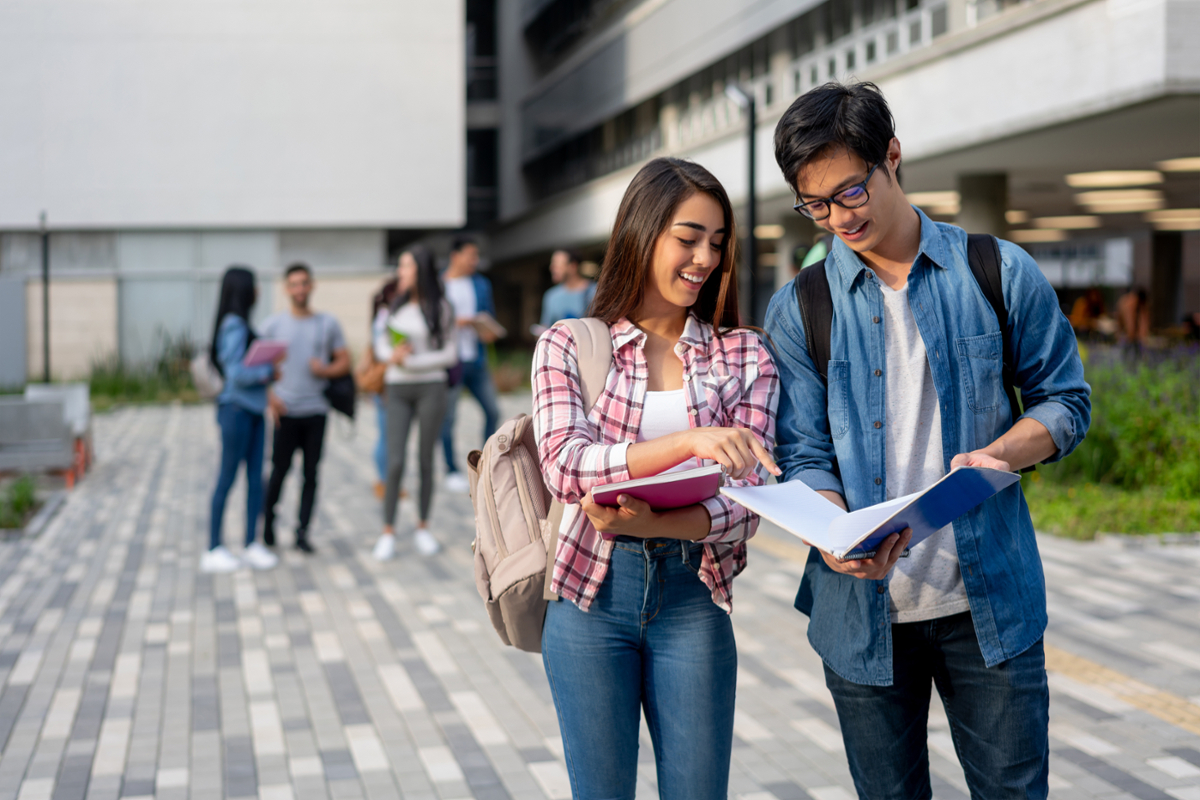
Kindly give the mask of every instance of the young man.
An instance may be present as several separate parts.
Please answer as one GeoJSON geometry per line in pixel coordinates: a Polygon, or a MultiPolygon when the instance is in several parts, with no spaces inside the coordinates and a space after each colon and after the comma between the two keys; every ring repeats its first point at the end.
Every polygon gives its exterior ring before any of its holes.
{"type": "MultiPolygon", "coordinates": [[[[1073,332],[1036,263],[1018,246],[1000,241],[1002,284],[1014,375],[1026,410],[1014,424],[1002,377],[1002,336],[996,315],[968,267],[966,231],[932,221],[908,202],[897,180],[902,153],[886,101],[875,86],[827,84],[798,98],[781,119],[775,135],[777,162],[797,196],[796,209],[836,236],[823,268],[828,278],[833,310],[827,379],[814,368],[794,284],[774,296],[765,322],[776,349],[781,382],[776,459],[787,480],[801,480],[843,508],[858,509],[925,488],[957,465],[1014,470],[1062,458],[1082,441],[1090,419],[1090,402],[1073,332]]],[[[1028,510],[1018,485],[1005,490],[900,557],[912,531],[892,535],[870,560],[839,561],[813,548],[795,605],[810,618],[808,639],[824,661],[826,682],[835,700],[852,775],[861,798],[930,798],[926,727],[932,682],[940,693],[972,797],[1046,798],[1048,770],[1048,696],[1042,639],[1047,617],[1043,573],[1028,510]]]]}
{"type": "Polygon", "coordinates": [[[577,252],[565,250],[556,250],[551,256],[549,269],[552,281],[555,285],[544,293],[540,324],[537,331],[539,335],[558,321],[566,319],[577,319],[585,316],[595,294],[596,284],[582,275],[580,270],[581,262],[577,252]]]}
{"type": "MultiPolygon", "coordinates": [[[[476,327],[477,315],[486,313],[494,317],[496,312],[490,282],[476,271],[479,261],[479,248],[472,239],[464,235],[457,235],[452,242],[448,269],[443,274],[446,297],[453,307],[458,328],[459,354],[462,370],[461,383],[479,402],[485,417],[483,436],[484,440],[496,430],[499,414],[496,391],[487,363],[486,345],[495,340],[486,328],[476,327]]],[[[441,435],[447,470],[445,486],[448,491],[464,493],[469,489],[467,479],[457,468],[453,441],[457,402],[461,390],[456,385],[450,393],[441,435]]]]}
{"type": "Polygon", "coordinates": [[[270,316],[259,329],[260,338],[285,341],[288,346],[286,358],[281,366],[282,378],[273,387],[268,400],[277,421],[273,438],[272,471],[264,504],[264,544],[275,545],[275,508],[296,450],[303,452],[303,482],[294,547],[306,553],[315,552],[308,535],[316,493],[318,464],[321,455],[329,405],[323,393],[327,379],[343,376],[350,370],[350,360],[342,330],[337,320],[332,315],[313,312],[309,302],[314,286],[311,270],[305,264],[297,263],[288,267],[285,274],[285,287],[290,299],[290,310],[270,316]]]}

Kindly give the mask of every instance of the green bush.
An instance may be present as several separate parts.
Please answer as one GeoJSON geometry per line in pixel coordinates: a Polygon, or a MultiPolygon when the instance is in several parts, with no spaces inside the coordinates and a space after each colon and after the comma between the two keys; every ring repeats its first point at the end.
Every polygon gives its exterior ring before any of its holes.
{"type": "Polygon", "coordinates": [[[18,528],[23,527],[29,514],[33,511],[36,505],[35,481],[29,475],[23,475],[10,483],[0,498],[0,528],[18,528]]]}
{"type": "Polygon", "coordinates": [[[196,347],[187,336],[172,336],[166,333],[160,333],[158,356],[152,361],[141,364],[127,364],[116,354],[93,362],[89,382],[93,404],[99,411],[119,402],[144,403],[177,400],[192,401],[199,400],[190,376],[189,364],[196,351],[196,347]]]}
{"type": "Polygon", "coordinates": [[[1114,362],[1087,366],[1085,374],[1092,387],[1092,421],[1084,442],[1065,460],[1038,468],[1043,479],[1052,484],[1100,484],[1127,490],[1156,489],[1166,500],[1188,500],[1200,496],[1200,360],[1193,351],[1183,351],[1156,364],[1114,362]]]}

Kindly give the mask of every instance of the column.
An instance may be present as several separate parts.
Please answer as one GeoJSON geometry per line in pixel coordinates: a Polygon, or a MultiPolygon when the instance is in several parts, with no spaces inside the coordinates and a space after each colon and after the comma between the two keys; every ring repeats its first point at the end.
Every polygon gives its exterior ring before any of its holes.
{"type": "Polygon", "coordinates": [[[987,173],[985,174],[966,174],[958,176],[958,188],[960,196],[960,210],[955,222],[969,233],[985,233],[1003,237],[1007,231],[1005,216],[1008,204],[1007,183],[1007,173],[987,173]]]}

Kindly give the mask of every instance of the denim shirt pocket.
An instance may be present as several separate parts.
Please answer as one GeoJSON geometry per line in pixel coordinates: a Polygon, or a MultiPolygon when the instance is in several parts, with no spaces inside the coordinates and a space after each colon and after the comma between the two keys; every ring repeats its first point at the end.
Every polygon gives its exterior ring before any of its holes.
{"type": "Polygon", "coordinates": [[[827,404],[828,422],[831,436],[836,439],[843,437],[849,429],[850,413],[850,362],[830,359],[827,365],[827,390],[828,400],[827,404]]]}
{"type": "Polygon", "coordinates": [[[976,413],[986,413],[997,410],[1006,397],[1003,387],[1003,360],[1002,356],[1003,340],[1000,332],[977,336],[957,338],[955,342],[960,359],[960,369],[969,407],[976,413]]]}

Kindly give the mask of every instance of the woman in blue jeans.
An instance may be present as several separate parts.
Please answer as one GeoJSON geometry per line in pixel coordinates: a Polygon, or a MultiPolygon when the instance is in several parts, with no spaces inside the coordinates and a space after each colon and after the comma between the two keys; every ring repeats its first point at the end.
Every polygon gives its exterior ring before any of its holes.
{"type": "Polygon", "coordinates": [[[277,557],[256,540],[258,517],[262,510],[262,469],[265,428],[263,415],[267,404],[267,385],[278,376],[276,364],[245,366],[242,361],[255,335],[249,324],[249,314],[257,298],[254,274],[247,268],[235,266],[226,270],[222,282],[210,353],[212,363],[224,378],[224,388],[217,398],[217,419],[220,429],[222,449],[219,474],[211,502],[209,550],[201,557],[201,571],[213,573],[234,571],[244,564],[256,569],[268,569],[277,565],[277,557]],[[222,524],[227,496],[242,462],[246,463],[247,493],[245,549],[240,560],[222,544],[222,524]]]}
{"type": "Polygon", "coordinates": [[[715,800],[726,798],[732,743],[737,657],[731,621],[732,580],[746,566],[746,541],[757,529],[757,518],[721,496],[675,511],[653,512],[646,503],[621,494],[616,508],[592,503],[592,489],[600,485],[716,463],[725,467],[732,485],[759,485],[776,469],[770,455],[779,385],[771,356],[755,331],[737,327],[734,216],[724,189],[705,168],[679,159],[654,159],[636,175],[622,200],[590,314],[608,324],[614,351],[604,390],[590,413],[583,408],[577,346],[568,327],[553,327],[540,338],[533,367],[535,429],[543,475],[552,495],[566,504],[550,584],[563,600],[549,604],[543,630],[543,658],[558,718],[574,798],[633,800],[636,784],[639,719],[643,712],[654,746],[660,799],[715,800]]]}

